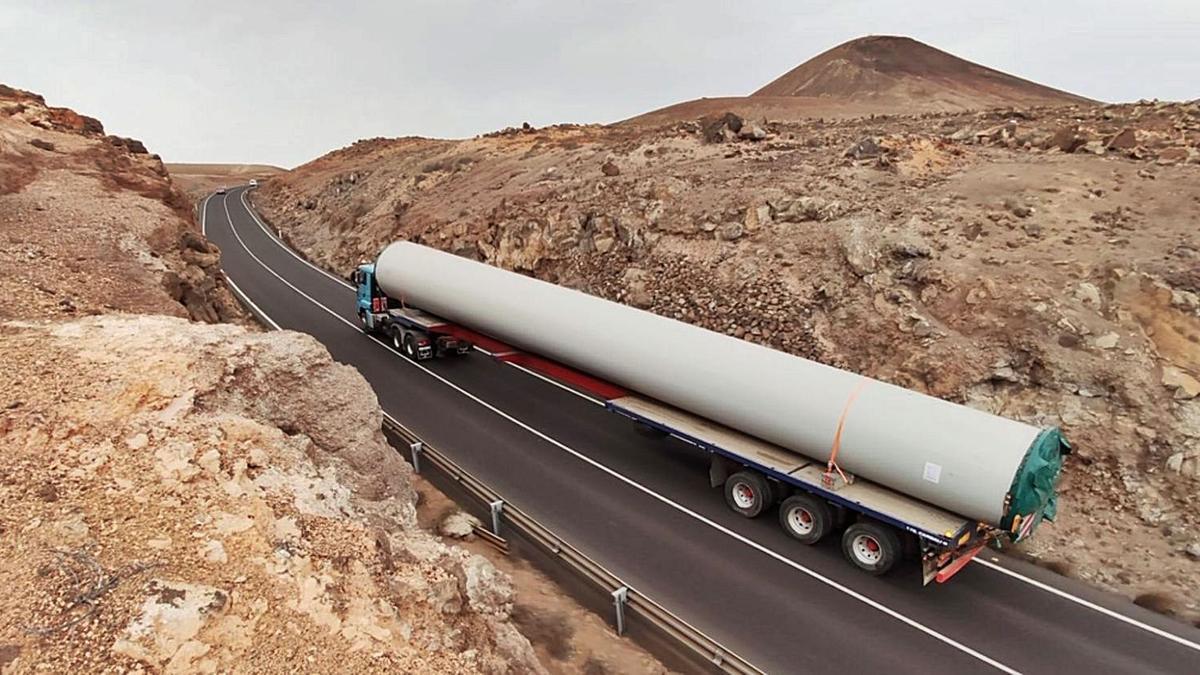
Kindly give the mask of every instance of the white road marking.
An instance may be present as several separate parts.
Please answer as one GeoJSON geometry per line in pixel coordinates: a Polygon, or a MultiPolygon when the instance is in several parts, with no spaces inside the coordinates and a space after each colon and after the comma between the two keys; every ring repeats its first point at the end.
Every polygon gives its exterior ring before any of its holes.
{"type": "Polygon", "coordinates": [[[1138,628],[1196,651],[1200,651],[1200,644],[1193,642],[1164,630],[1144,623],[1115,611],[1074,595],[1045,583],[1025,576],[990,561],[977,558],[974,560],[989,568],[1072,602],[1134,627],[1138,628]]]}
{"type": "Polygon", "coordinates": [[[601,400],[574,389],[560,382],[535,371],[518,364],[510,362],[503,362],[507,365],[548,383],[595,405],[604,407],[605,403],[601,400]]]}
{"type": "MultiPolygon", "coordinates": [[[[971,562],[980,564],[985,567],[1086,608],[1097,612],[1131,626],[1169,640],[1200,653],[1200,644],[1099,605],[1063,590],[1008,569],[979,557],[975,557],[971,562]]],[[[588,396],[552,379],[513,363],[507,364],[595,404],[603,406],[602,402],[588,396]]],[[[311,268],[348,287],[353,287],[295,253],[281,241],[272,239],[282,248],[311,268]]],[[[264,231],[265,227],[245,201],[243,192],[243,205],[264,231]]],[[[490,355],[486,350],[476,347],[477,350],[490,355]]],[[[440,380],[437,375],[427,370],[440,380]]],[[[230,224],[232,230],[232,220],[230,224]]]]}
{"type": "Polygon", "coordinates": [[[301,262],[330,279],[353,291],[355,287],[344,279],[339,278],[328,271],[319,267],[302,257],[295,251],[288,246],[284,244],[280,238],[273,235],[257,215],[254,209],[250,207],[246,199],[246,195],[249,190],[247,189],[241,192],[239,196],[243,206],[264,233],[284,250],[301,262]]]}
{"type": "MultiPolygon", "coordinates": [[[[249,298],[248,294],[244,293],[236,283],[226,274],[223,279],[229,286],[232,291],[244,302],[250,306],[263,320],[267,322],[276,330],[281,330],[280,325],[276,322],[263,310],[249,298]]],[[[207,238],[206,227],[206,211],[209,199],[213,195],[209,194],[205,199],[202,205],[201,212],[201,226],[202,234],[207,238]]],[[[225,207],[228,215],[227,206],[225,207]]],[[[230,221],[232,230],[232,221],[230,221]]],[[[223,203],[225,198],[223,195],[223,203]]]]}
{"type": "MultiPolygon", "coordinates": [[[[354,290],[354,286],[301,256],[288,246],[278,237],[273,236],[266,226],[246,200],[245,194],[250,190],[245,190],[241,193],[240,198],[246,210],[264,232],[278,245],[298,260],[312,269],[349,289],[354,290]]],[[[542,380],[596,405],[603,406],[603,401],[587,395],[557,381],[518,364],[510,362],[504,362],[505,364],[542,380]]],[[[475,345],[474,349],[494,358],[508,354],[495,354],[475,345]]],[[[510,352],[515,354],[520,352],[510,352]]]]}
{"type": "MultiPolygon", "coordinates": [[[[415,367],[469,399],[535,436],[557,447],[584,462],[673,509],[694,519],[832,588],[1000,671],[1012,675],[1020,675],[1018,671],[834,580],[798,563],[683,506],[581,453],[501,410],[418,363],[404,357],[389,345],[371,336],[374,343],[399,356],[405,362],[415,367]]],[[[225,201],[225,208],[230,229],[243,248],[261,267],[295,292],[357,332],[361,332],[358,326],[322,304],[289,282],[267,265],[250,250],[237,232],[225,201]]]]}

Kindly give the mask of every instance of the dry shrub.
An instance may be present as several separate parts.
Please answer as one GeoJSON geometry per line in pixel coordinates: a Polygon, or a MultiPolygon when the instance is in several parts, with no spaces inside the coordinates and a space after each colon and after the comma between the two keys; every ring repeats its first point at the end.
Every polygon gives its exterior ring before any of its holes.
{"type": "Polygon", "coordinates": [[[1043,568],[1063,576],[1070,576],[1074,567],[1071,564],[1064,561],[1042,561],[1038,564],[1043,568]]]}
{"type": "Polygon", "coordinates": [[[574,636],[574,628],[569,623],[566,616],[560,612],[546,611],[518,603],[514,607],[512,618],[523,635],[535,645],[541,645],[556,660],[567,660],[572,652],[571,642],[574,636]]]}
{"type": "Polygon", "coordinates": [[[589,655],[583,664],[581,669],[582,675],[608,675],[612,672],[609,666],[603,661],[594,655],[589,655]]]}
{"type": "Polygon", "coordinates": [[[1179,602],[1169,594],[1164,592],[1149,592],[1140,594],[1134,598],[1133,602],[1137,605],[1155,612],[1169,616],[1175,616],[1178,612],[1179,602]]]}
{"type": "Polygon", "coordinates": [[[29,166],[0,166],[0,195],[13,194],[21,191],[34,180],[37,174],[37,170],[33,167],[29,166]]]}
{"type": "Polygon", "coordinates": [[[449,158],[440,158],[442,159],[432,160],[427,162],[422,165],[421,170],[423,174],[438,172],[448,172],[454,167],[452,160],[449,158]]]}
{"type": "Polygon", "coordinates": [[[361,198],[356,198],[351,203],[348,212],[352,220],[357,223],[358,219],[360,218],[370,211],[371,205],[365,200],[361,198]]]}
{"type": "Polygon", "coordinates": [[[421,168],[421,172],[426,174],[436,172],[453,172],[465,168],[478,161],[478,158],[468,155],[454,157],[445,157],[429,161],[423,164],[421,168]]]}

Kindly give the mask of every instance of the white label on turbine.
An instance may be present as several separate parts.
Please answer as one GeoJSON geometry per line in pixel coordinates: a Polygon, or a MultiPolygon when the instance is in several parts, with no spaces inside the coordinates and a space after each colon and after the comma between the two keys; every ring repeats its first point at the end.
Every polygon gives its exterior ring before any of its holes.
{"type": "Polygon", "coordinates": [[[940,477],[942,469],[941,465],[930,462],[925,462],[923,477],[926,481],[936,484],[940,482],[940,477]]]}

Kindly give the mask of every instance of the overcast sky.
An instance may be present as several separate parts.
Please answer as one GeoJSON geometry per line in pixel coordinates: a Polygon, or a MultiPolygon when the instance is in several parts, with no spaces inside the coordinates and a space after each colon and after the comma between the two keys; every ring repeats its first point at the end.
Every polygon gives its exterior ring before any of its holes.
{"type": "Polygon", "coordinates": [[[867,34],[905,34],[986,66],[1104,101],[1200,98],[1200,0],[1069,0],[1007,1],[975,10],[973,2],[920,0],[741,1],[401,0],[390,2],[288,2],[273,0],[182,2],[34,2],[1,0],[0,5],[0,82],[41,93],[49,102],[100,118],[109,132],[139,138],[168,161],[251,162],[293,166],[364,137],[414,135],[461,138],[519,123],[610,122],[698,96],[745,95],[815,54],[844,41],[867,34]]]}

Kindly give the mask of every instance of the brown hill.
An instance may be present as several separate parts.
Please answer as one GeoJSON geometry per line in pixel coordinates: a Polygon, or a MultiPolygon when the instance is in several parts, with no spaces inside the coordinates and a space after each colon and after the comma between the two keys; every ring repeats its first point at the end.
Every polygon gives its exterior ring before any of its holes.
{"type": "Polygon", "coordinates": [[[871,100],[886,98],[925,103],[931,99],[950,108],[972,109],[1010,105],[1043,105],[1088,103],[1088,99],[976,64],[907,37],[887,36],[869,36],[850,41],[829,50],[793,69],[755,92],[752,96],[787,96],[824,97],[848,100],[871,100]]]}
{"type": "Polygon", "coordinates": [[[704,98],[677,104],[645,114],[630,121],[658,123],[732,111],[746,117],[792,120],[817,117],[848,118],[877,114],[912,114],[930,112],[952,112],[1014,106],[1058,106],[1095,103],[1089,99],[981,66],[907,37],[869,36],[843,43],[799,65],[747,97],[704,98]]]}

